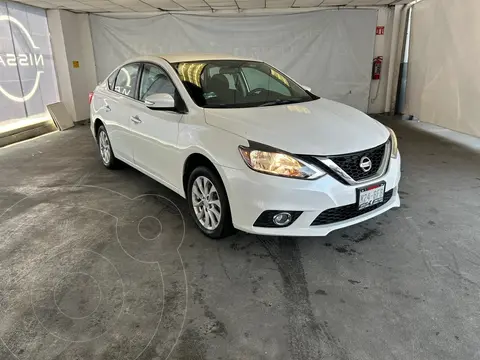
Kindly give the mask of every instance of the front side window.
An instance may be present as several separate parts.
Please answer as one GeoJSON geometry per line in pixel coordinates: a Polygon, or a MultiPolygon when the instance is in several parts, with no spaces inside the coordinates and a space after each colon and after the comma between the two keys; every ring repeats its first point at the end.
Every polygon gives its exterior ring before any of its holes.
{"type": "Polygon", "coordinates": [[[318,99],[315,95],[309,93],[286,76],[267,64],[261,62],[237,60],[213,60],[209,61],[189,62],[172,64],[190,95],[197,105],[204,107],[221,107],[225,108],[244,107],[269,106],[310,101],[318,99]]]}
{"type": "Polygon", "coordinates": [[[139,100],[144,101],[146,97],[153,94],[166,93],[175,98],[175,87],[168,76],[166,72],[160,67],[155,65],[149,64],[145,64],[140,84],[139,96],[139,100]]]}
{"type": "Polygon", "coordinates": [[[122,67],[119,71],[116,78],[115,84],[114,91],[130,97],[134,99],[135,93],[135,88],[138,75],[139,71],[140,64],[129,64],[122,67]]]}

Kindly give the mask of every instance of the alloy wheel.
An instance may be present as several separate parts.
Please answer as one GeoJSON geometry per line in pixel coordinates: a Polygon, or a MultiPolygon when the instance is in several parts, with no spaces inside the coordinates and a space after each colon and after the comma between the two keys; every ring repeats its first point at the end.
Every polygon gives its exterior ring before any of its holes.
{"type": "Polygon", "coordinates": [[[211,231],[216,229],[220,223],[222,210],[218,192],[213,183],[205,176],[200,176],[195,179],[192,187],[192,191],[191,195],[193,208],[196,216],[201,225],[206,229],[211,231]]]}
{"type": "Polygon", "coordinates": [[[111,156],[110,145],[108,137],[105,131],[101,131],[100,133],[99,146],[102,159],[104,163],[104,164],[108,165],[110,161],[111,156]]]}

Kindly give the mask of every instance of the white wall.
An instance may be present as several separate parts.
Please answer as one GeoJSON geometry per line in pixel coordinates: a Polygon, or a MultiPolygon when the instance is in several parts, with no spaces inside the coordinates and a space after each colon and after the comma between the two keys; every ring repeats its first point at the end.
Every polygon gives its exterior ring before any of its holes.
{"type": "Polygon", "coordinates": [[[480,74],[479,70],[480,48],[480,0],[423,0],[414,6],[413,10],[406,111],[406,113],[416,116],[422,121],[429,122],[464,133],[480,136],[480,74]]]}
{"type": "Polygon", "coordinates": [[[61,23],[60,12],[56,10],[48,11],[47,12],[48,25],[49,29],[55,68],[57,74],[57,78],[59,94],[61,100],[65,105],[71,117],[75,119],[75,114],[73,96],[71,89],[71,85],[68,64],[66,57],[62,27],[61,23]]]}
{"type": "Polygon", "coordinates": [[[200,52],[233,54],[263,60],[286,72],[298,81],[311,87],[317,95],[353,106],[363,111],[368,111],[372,61],[377,20],[377,9],[343,9],[313,10],[300,12],[292,10],[288,13],[271,13],[267,11],[254,15],[243,13],[164,14],[141,19],[119,19],[96,15],[90,15],[97,70],[99,80],[104,78],[121,62],[138,55],[180,52],[200,52]],[[168,34],[159,38],[158,34],[168,34]]]}
{"type": "MultiPolygon", "coordinates": [[[[61,98],[75,122],[89,118],[88,92],[93,90],[97,81],[90,26],[87,14],[77,14],[62,10],[49,10],[47,13],[56,68],[58,75],[58,83],[61,98]],[[79,61],[80,69],[73,68],[72,61],[79,61]]],[[[372,57],[383,56],[384,60],[382,70],[381,81],[371,81],[370,94],[368,106],[368,113],[374,114],[388,111],[385,106],[386,101],[390,54],[393,32],[393,8],[380,7],[377,13],[377,26],[385,26],[385,35],[375,37],[375,45],[372,57]]]]}
{"type": "Polygon", "coordinates": [[[69,113],[74,121],[81,121],[89,118],[89,114],[88,93],[94,89],[96,85],[96,76],[95,63],[88,16],[87,14],[77,14],[63,10],[48,10],[47,14],[51,38],[54,60],[57,71],[57,75],[60,95],[61,100],[65,105],[69,113]],[[73,61],[79,61],[79,68],[73,68],[73,61]]]}
{"type": "MultiPolygon", "coordinates": [[[[371,114],[382,113],[390,110],[386,107],[387,85],[389,81],[389,70],[390,54],[393,32],[393,27],[394,9],[391,7],[379,7],[373,9],[377,10],[377,26],[385,26],[385,34],[380,36],[375,36],[375,47],[370,60],[377,56],[383,56],[384,59],[380,81],[376,80],[372,81],[370,87],[369,91],[368,109],[364,108],[371,114]]],[[[134,14],[124,14],[126,26],[130,26],[126,19],[146,17],[150,18],[155,15],[158,17],[158,14],[142,14],[136,13],[134,14]]],[[[235,12],[219,11],[215,13],[219,16],[221,15],[236,14],[235,12]]],[[[212,16],[211,13],[192,12],[191,15],[201,15],[212,16]]],[[[370,79],[371,67],[368,67],[364,76],[370,79]]],[[[274,15],[281,14],[283,11],[268,11],[274,15]]],[[[298,13],[307,12],[308,9],[298,9],[298,13]]],[[[261,12],[258,11],[252,14],[265,14],[265,11],[261,12]]],[[[112,14],[112,17],[118,18],[119,14],[112,14]]],[[[115,65],[112,60],[110,64],[111,69],[115,65]]],[[[108,29],[112,34],[116,30],[108,29]]],[[[103,77],[102,71],[100,71],[99,76],[103,77]]],[[[290,14],[293,9],[289,9],[290,14]]],[[[249,13],[247,10],[244,15],[249,13]]],[[[137,45],[129,48],[130,50],[137,45]]],[[[123,61],[123,58],[117,62],[123,61]]],[[[97,19],[93,16],[92,18],[97,19]]]]}
{"type": "Polygon", "coordinates": [[[374,57],[383,56],[383,63],[381,75],[381,80],[372,80],[370,90],[370,97],[368,109],[368,113],[373,114],[382,113],[386,111],[385,106],[387,89],[390,55],[390,49],[393,32],[393,16],[394,12],[393,8],[382,7],[378,10],[377,19],[377,26],[385,26],[385,35],[376,35],[375,42],[374,53],[372,57],[372,62],[374,57]]]}

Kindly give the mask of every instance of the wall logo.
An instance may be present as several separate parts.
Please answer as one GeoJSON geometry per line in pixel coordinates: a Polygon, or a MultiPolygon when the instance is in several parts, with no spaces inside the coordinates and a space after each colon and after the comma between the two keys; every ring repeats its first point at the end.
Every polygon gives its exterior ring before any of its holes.
{"type": "Polygon", "coordinates": [[[44,62],[43,55],[40,53],[36,53],[35,50],[39,50],[39,46],[36,46],[30,34],[20,21],[8,15],[0,15],[0,21],[7,21],[17,26],[24,34],[30,46],[30,53],[21,53],[17,54],[9,53],[0,53],[0,67],[34,67],[37,69],[33,88],[27,93],[20,97],[13,95],[8,92],[0,85],[0,92],[9,99],[16,102],[25,102],[32,98],[36,92],[39,86],[41,74],[43,74],[44,62]]]}

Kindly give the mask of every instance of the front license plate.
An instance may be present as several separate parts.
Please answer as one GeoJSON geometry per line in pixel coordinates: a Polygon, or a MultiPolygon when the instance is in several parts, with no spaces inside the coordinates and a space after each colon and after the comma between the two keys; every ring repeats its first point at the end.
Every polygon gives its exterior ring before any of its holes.
{"type": "Polygon", "coordinates": [[[370,207],[383,202],[385,190],[385,185],[384,181],[383,183],[375,184],[358,190],[358,210],[362,210],[366,208],[370,207]]]}

